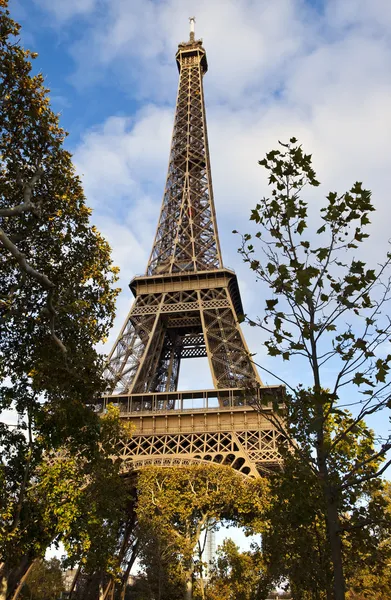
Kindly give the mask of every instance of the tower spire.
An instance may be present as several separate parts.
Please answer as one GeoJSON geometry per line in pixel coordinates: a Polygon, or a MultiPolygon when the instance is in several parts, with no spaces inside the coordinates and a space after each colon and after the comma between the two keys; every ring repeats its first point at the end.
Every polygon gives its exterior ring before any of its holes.
{"type": "Polygon", "coordinates": [[[189,18],[190,26],[190,42],[194,42],[195,38],[195,18],[194,16],[189,18]]]}
{"type": "Polygon", "coordinates": [[[210,164],[203,86],[203,77],[207,70],[206,53],[201,40],[194,40],[194,17],[190,17],[190,41],[179,44],[176,59],[180,75],[173,133],[167,178],[159,221],[147,271],[148,275],[168,273],[209,271],[223,266],[216,222],[210,164]]]}

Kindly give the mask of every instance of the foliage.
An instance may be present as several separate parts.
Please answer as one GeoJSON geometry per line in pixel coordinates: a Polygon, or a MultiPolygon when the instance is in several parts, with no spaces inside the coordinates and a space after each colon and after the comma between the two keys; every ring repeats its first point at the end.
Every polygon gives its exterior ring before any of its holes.
{"type": "Polygon", "coordinates": [[[347,596],[348,600],[361,600],[365,598],[371,600],[381,600],[389,595],[391,587],[391,482],[384,481],[380,487],[372,493],[366,513],[366,535],[372,537],[373,543],[372,548],[365,544],[358,543],[359,555],[353,565],[349,570],[347,587],[348,591],[347,596]]]}
{"type": "MultiPolygon", "coordinates": [[[[206,595],[206,600],[255,600],[261,598],[261,589],[263,581],[264,567],[262,553],[258,545],[253,544],[251,551],[240,552],[239,547],[230,539],[226,539],[218,549],[214,567],[211,572],[210,579],[207,586],[206,595]]],[[[263,597],[266,597],[266,589],[264,591],[263,597]]]]}
{"type": "Polygon", "coordinates": [[[42,555],[48,542],[48,531],[41,527],[41,507],[30,490],[39,488],[38,480],[46,468],[42,456],[54,456],[59,448],[66,448],[65,455],[78,461],[81,447],[88,463],[96,455],[100,432],[100,418],[85,405],[102,389],[102,361],[94,346],[105,338],[113,321],[117,290],[113,289],[118,270],[112,266],[109,246],[89,220],[91,211],[86,205],[81,183],[74,170],[70,153],[63,148],[65,134],[50,106],[42,74],[32,74],[32,61],[38,55],[22,48],[19,42],[20,27],[10,18],[6,0],[0,0],[0,372],[0,410],[15,410],[18,422],[12,427],[0,422],[0,444],[2,448],[0,467],[0,598],[1,594],[1,575],[16,566],[21,556],[28,560],[42,555]],[[7,555],[7,565],[1,563],[7,555]]]}
{"type": "Polygon", "coordinates": [[[141,558],[147,572],[155,575],[155,581],[149,580],[155,596],[162,599],[172,597],[170,590],[164,587],[163,583],[169,579],[173,581],[175,586],[189,584],[195,571],[199,571],[201,578],[203,572],[202,547],[196,548],[202,533],[218,527],[219,522],[224,521],[244,525],[248,531],[261,530],[263,526],[262,515],[267,504],[267,484],[264,479],[253,480],[245,479],[230,468],[210,464],[170,468],[149,467],[140,472],[138,483],[138,502],[137,513],[142,536],[141,558]]]}
{"type": "MultiPolygon", "coordinates": [[[[266,515],[269,525],[263,541],[264,558],[266,569],[266,580],[275,585],[281,585],[288,580],[293,598],[323,599],[332,598],[332,565],[323,506],[324,502],[321,484],[306,463],[287,452],[284,458],[284,472],[273,476],[270,483],[273,500],[266,515]]],[[[377,479],[371,479],[356,487],[354,497],[346,495],[341,516],[341,526],[343,542],[343,561],[349,589],[358,586],[361,590],[365,589],[369,571],[373,575],[373,579],[388,583],[387,565],[391,557],[389,541],[391,532],[391,521],[386,493],[390,486],[377,479]]],[[[349,452],[340,448],[341,460],[354,462],[357,457],[366,453],[367,438],[356,438],[352,433],[349,440],[349,452]]],[[[335,424],[330,429],[338,430],[335,424]]]]}
{"type": "Polygon", "coordinates": [[[63,576],[59,559],[53,558],[49,560],[39,560],[35,562],[28,576],[24,587],[20,595],[20,599],[31,600],[57,600],[64,589],[63,576]]]}
{"type": "Polygon", "coordinates": [[[391,461],[381,464],[381,459],[391,447],[391,436],[374,447],[372,434],[363,421],[368,416],[390,406],[389,373],[391,357],[386,348],[391,331],[391,321],[386,312],[391,290],[389,271],[391,256],[388,252],[380,266],[372,268],[360,257],[360,246],[368,237],[369,216],[374,210],[370,193],[358,182],[346,193],[329,192],[325,206],[316,217],[311,213],[302,192],[306,186],[312,189],[320,186],[308,156],[293,137],[288,144],[281,144],[280,149],[269,152],[260,164],[269,171],[269,185],[273,187],[271,197],[261,199],[250,215],[256,226],[255,235],[244,234],[239,251],[259,280],[266,283],[273,296],[266,300],[264,319],[250,320],[251,325],[261,327],[268,336],[265,343],[269,355],[297,361],[297,372],[307,373],[311,381],[309,387],[284,381],[288,392],[282,420],[277,405],[271,420],[285,438],[295,456],[305,463],[319,482],[321,489],[320,509],[327,524],[329,556],[333,566],[334,594],[336,600],[343,600],[345,586],[342,559],[343,528],[341,522],[347,500],[352,506],[358,497],[357,486],[382,474],[391,461]],[[348,449],[352,438],[360,438],[360,451],[353,460],[348,449]],[[357,407],[354,415],[344,410],[341,404],[344,390],[348,393],[349,405],[357,407]],[[330,417],[338,427],[334,435],[329,434],[330,417]],[[310,228],[317,218],[319,222],[313,232],[310,228]],[[256,257],[257,243],[262,253],[256,257]]]}
{"type": "Polygon", "coordinates": [[[140,554],[140,560],[143,570],[142,574],[144,578],[145,590],[148,589],[151,597],[160,600],[169,600],[172,598],[182,598],[184,594],[185,577],[184,570],[181,563],[182,555],[182,545],[171,530],[163,530],[161,529],[157,532],[150,529],[146,523],[141,527],[140,536],[141,549],[140,554]]]}
{"type": "Polygon", "coordinates": [[[98,569],[115,574],[119,568],[115,558],[118,542],[118,534],[129,499],[130,491],[125,480],[120,476],[120,459],[115,449],[120,440],[129,438],[129,428],[120,421],[118,408],[109,405],[107,413],[101,418],[101,423],[99,443],[92,453],[90,448],[80,448],[77,454],[71,453],[65,448],[47,455],[37,471],[36,484],[31,487],[31,492],[35,505],[41,508],[40,528],[48,531],[48,538],[63,543],[67,554],[66,565],[82,564],[86,573],[98,569]]]}
{"type": "MultiPolygon", "coordinates": [[[[128,585],[125,594],[125,600],[154,600],[147,578],[143,575],[138,575],[137,577],[131,585],[128,585]]],[[[175,595],[171,596],[174,600],[175,595]]]]}
{"type": "Polygon", "coordinates": [[[96,570],[117,576],[120,566],[117,556],[119,535],[123,521],[129,509],[130,493],[127,483],[120,475],[120,462],[117,450],[118,442],[129,437],[129,431],[120,421],[118,408],[109,407],[107,414],[102,417],[101,422],[99,442],[94,448],[90,446],[80,447],[78,452],[71,451],[65,446],[54,452],[48,452],[35,470],[31,470],[31,479],[26,488],[21,521],[21,525],[27,524],[29,530],[18,529],[13,531],[12,537],[5,538],[4,546],[9,561],[13,558],[16,565],[21,555],[30,557],[30,561],[36,556],[42,556],[49,544],[62,542],[67,553],[66,566],[80,563],[87,574],[96,570]],[[9,539],[14,543],[11,549],[9,539]]]}
{"type": "Polygon", "coordinates": [[[272,477],[271,484],[272,501],[267,516],[269,526],[263,540],[263,548],[266,571],[265,579],[275,586],[285,586],[288,582],[293,598],[300,598],[304,600],[318,600],[331,597],[332,579],[332,570],[325,521],[322,508],[323,502],[322,491],[317,479],[305,464],[288,455],[284,462],[284,472],[272,477]]]}

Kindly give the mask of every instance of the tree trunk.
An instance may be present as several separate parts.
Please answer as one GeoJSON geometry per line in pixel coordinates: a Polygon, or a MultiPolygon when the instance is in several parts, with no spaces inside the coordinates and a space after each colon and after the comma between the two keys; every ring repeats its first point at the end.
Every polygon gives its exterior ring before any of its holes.
{"type": "Polygon", "coordinates": [[[340,535],[340,529],[338,509],[336,498],[330,482],[327,464],[322,450],[318,449],[318,465],[323,486],[323,491],[326,507],[326,516],[327,533],[329,541],[331,554],[331,560],[333,567],[333,580],[334,600],[345,600],[345,581],[343,569],[342,552],[342,541],[340,535]]]}
{"type": "MultiPolygon", "coordinates": [[[[316,343],[313,332],[310,335],[311,344],[315,400],[317,401],[316,414],[317,418],[315,422],[317,426],[317,463],[323,488],[323,492],[326,503],[326,520],[333,567],[333,574],[334,600],[345,600],[345,584],[342,559],[342,545],[340,534],[338,508],[329,477],[328,467],[326,459],[325,448],[324,413],[321,394],[322,389],[321,385],[316,343]]],[[[315,315],[312,304],[310,307],[311,317],[311,326],[315,321],[315,315]]]]}
{"type": "Polygon", "coordinates": [[[327,516],[328,533],[330,545],[333,568],[334,582],[334,600],[345,600],[345,581],[343,569],[342,554],[342,543],[340,535],[339,517],[336,503],[331,490],[326,488],[327,516]]]}
{"type": "Polygon", "coordinates": [[[34,565],[35,561],[32,561],[21,578],[15,592],[12,597],[12,600],[17,600],[22,589],[30,572],[34,565]]]}
{"type": "MultiPolygon", "coordinates": [[[[103,594],[100,595],[101,600],[109,600],[110,597],[113,597],[115,588],[115,583],[113,578],[111,578],[107,584],[103,594]]],[[[103,590],[103,585],[102,588],[103,590]]]]}
{"type": "Polygon", "coordinates": [[[13,600],[15,590],[18,588],[19,584],[30,567],[35,560],[29,555],[25,555],[16,566],[8,570],[7,575],[7,592],[6,596],[7,600],[13,600]]]}
{"type": "Polygon", "coordinates": [[[193,587],[192,574],[190,574],[190,575],[186,581],[186,585],[184,597],[184,600],[192,600],[193,596],[193,587]]]}
{"type": "Polygon", "coordinates": [[[79,578],[81,571],[81,563],[80,563],[77,568],[75,575],[72,582],[71,587],[69,591],[69,599],[72,599],[74,595],[75,588],[79,578]]]}
{"type": "Polygon", "coordinates": [[[120,599],[125,600],[125,596],[130,572],[137,557],[139,545],[139,540],[137,540],[133,545],[131,558],[128,562],[126,569],[122,577],[120,588],[120,599]]]}
{"type": "Polygon", "coordinates": [[[105,596],[105,592],[104,589],[103,584],[101,581],[99,584],[99,600],[104,600],[105,596]]]}
{"type": "Polygon", "coordinates": [[[203,573],[200,574],[199,585],[200,583],[201,600],[205,600],[205,584],[203,576],[203,573]]]}
{"type": "Polygon", "coordinates": [[[8,585],[8,578],[5,569],[0,577],[0,600],[5,600],[7,599],[8,585]]]}

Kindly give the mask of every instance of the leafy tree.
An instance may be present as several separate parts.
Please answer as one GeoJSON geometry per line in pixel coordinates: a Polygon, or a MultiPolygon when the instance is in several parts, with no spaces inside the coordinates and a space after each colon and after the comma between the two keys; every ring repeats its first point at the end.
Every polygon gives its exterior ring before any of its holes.
{"type": "MultiPolygon", "coordinates": [[[[271,480],[271,492],[273,499],[267,514],[269,525],[263,544],[265,563],[268,567],[269,577],[276,585],[288,580],[294,598],[332,599],[332,567],[323,506],[322,488],[318,480],[307,464],[290,452],[285,451],[283,472],[273,476],[271,480]]],[[[390,558],[389,545],[385,542],[390,536],[391,521],[384,495],[384,485],[381,479],[370,478],[345,494],[342,499],[340,522],[343,545],[343,562],[348,584],[367,569],[383,572],[390,558]]],[[[371,456],[374,444],[373,433],[371,443],[367,433],[349,432],[345,447],[340,446],[338,452],[334,456],[335,466],[341,474],[348,471],[358,459],[363,460],[371,456]]],[[[328,433],[336,436],[346,425],[343,419],[337,425],[331,415],[328,419],[328,433]]]]}
{"type": "MultiPolygon", "coordinates": [[[[142,574],[137,576],[133,583],[127,587],[124,600],[154,600],[150,586],[146,577],[142,574]]],[[[172,596],[173,600],[176,596],[172,596]]]]}
{"type": "Polygon", "coordinates": [[[226,539],[218,550],[214,568],[212,569],[210,579],[208,583],[206,596],[207,600],[252,600],[259,599],[267,595],[266,589],[263,590],[263,595],[261,597],[264,571],[264,567],[262,553],[258,545],[253,544],[251,551],[240,552],[239,547],[230,539],[226,539]]]}
{"type": "MultiPolygon", "coordinates": [[[[121,462],[116,449],[119,440],[129,436],[128,428],[119,418],[119,409],[110,406],[107,413],[102,417],[99,442],[92,451],[91,447],[80,447],[78,454],[72,453],[65,447],[51,453],[47,453],[41,463],[32,474],[32,479],[27,488],[25,504],[30,510],[27,523],[32,527],[31,522],[36,528],[29,536],[13,535],[15,547],[13,553],[18,557],[23,550],[31,559],[25,563],[27,568],[35,556],[43,553],[49,544],[62,542],[67,553],[65,566],[79,565],[83,571],[83,580],[87,581],[87,575],[93,573],[99,575],[102,582],[110,576],[116,577],[120,571],[121,559],[119,549],[124,522],[130,518],[132,509],[131,488],[120,473],[121,462]]],[[[16,587],[17,579],[11,579],[8,594],[16,587]]],[[[88,598],[91,591],[84,586],[84,599],[88,598]]]]}
{"type": "MultiPolygon", "coordinates": [[[[381,600],[389,595],[391,587],[391,483],[386,481],[378,488],[372,492],[364,518],[366,522],[366,532],[373,540],[372,548],[365,544],[360,544],[360,539],[357,544],[359,555],[350,567],[347,584],[347,599],[352,600],[363,600],[364,598],[372,600],[381,600]]],[[[355,553],[355,547],[350,549],[355,553]]]]}
{"type": "Polygon", "coordinates": [[[369,268],[359,253],[360,246],[369,235],[366,231],[370,213],[374,211],[370,193],[358,181],[347,193],[330,192],[319,215],[313,215],[301,193],[305,186],[312,188],[319,186],[309,155],[305,154],[296,139],[292,138],[290,143],[268,153],[260,163],[269,171],[269,185],[273,187],[271,197],[263,198],[252,211],[251,218],[257,229],[255,235],[243,234],[240,252],[260,282],[265,282],[273,296],[266,300],[265,317],[249,323],[261,327],[270,337],[264,342],[269,354],[287,360],[295,358],[300,366],[298,372],[307,373],[311,381],[309,387],[284,381],[288,391],[284,419],[280,418],[277,405],[271,420],[285,437],[293,453],[303,461],[318,480],[322,495],[321,510],[327,532],[329,555],[333,570],[334,600],[342,600],[345,596],[345,578],[343,564],[343,530],[341,521],[346,499],[361,484],[382,474],[391,461],[380,464],[380,459],[391,446],[391,438],[384,439],[376,448],[372,446],[373,438],[363,422],[366,417],[390,405],[389,378],[391,355],[380,350],[388,341],[391,331],[391,322],[387,315],[387,306],[390,296],[390,253],[378,268],[369,268]],[[352,432],[369,440],[364,457],[359,455],[349,464],[338,465],[337,456],[341,457],[352,432]],[[350,404],[357,407],[353,417],[342,410],[343,390],[350,404]],[[340,424],[339,432],[332,437],[328,430],[328,419],[330,415],[340,424]],[[305,235],[318,217],[319,222],[312,233],[305,235]],[[260,244],[262,255],[256,257],[256,244],[260,244]]]}
{"type": "Polygon", "coordinates": [[[49,561],[43,560],[39,560],[35,562],[27,578],[25,587],[21,593],[20,597],[26,600],[57,600],[64,589],[63,577],[60,560],[53,558],[49,561]]]}
{"type": "Polygon", "coordinates": [[[77,454],[71,453],[64,447],[54,453],[47,454],[37,470],[36,482],[28,490],[34,503],[40,510],[40,527],[48,532],[47,538],[56,543],[62,542],[67,554],[65,566],[83,565],[85,571],[90,572],[100,571],[116,573],[119,569],[119,565],[115,557],[118,543],[118,534],[129,504],[130,487],[121,475],[120,471],[121,461],[116,447],[121,439],[127,439],[130,435],[128,426],[119,419],[119,408],[109,405],[107,412],[101,419],[99,444],[93,448],[94,454],[89,447],[80,447],[77,454]]]}
{"type": "Polygon", "coordinates": [[[0,422],[0,444],[2,451],[0,462],[0,598],[5,598],[20,577],[34,558],[43,556],[48,540],[48,533],[39,521],[40,509],[30,492],[43,462],[43,457],[65,446],[70,455],[76,455],[80,447],[95,455],[100,433],[99,417],[85,405],[102,389],[102,361],[94,346],[106,336],[112,323],[117,290],[112,288],[118,273],[111,263],[109,246],[89,220],[91,211],[86,205],[80,181],[74,171],[70,154],[63,147],[65,133],[59,125],[58,118],[51,110],[42,74],[32,74],[32,63],[36,54],[22,48],[18,39],[20,27],[10,18],[6,0],[0,0],[0,411],[14,409],[17,414],[17,421],[12,428],[0,422]]]}
{"type": "Polygon", "coordinates": [[[284,459],[284,471],[271,477],[271,489],[272,501],[267,515],[269,526],[262,543],[265,568],[265,580],[274,586],[289,587],[294,599],[310,600],[321,600],[332,597],[332,572],[326,527],[322,509],[322,491],[314,474],[303,462],[288,454],[284,459]]]}
{"type": "Polygon", "coordinates": [[[253,529],[261,530],[263,525],[262,516],[267,504],[267,484],[264,479],[247,480],[230,468],[213,465],[193,465],[185,467],[165,468],[153,467],[144,469],[140,474],[138,481],[138,501],[137,512],[139,524],[144,540],[141,547],[141,556],[147,570],[152,570],[158,580],[150,583],[155,597],[161,600],[174,597],[161,583],[167,579],[174,581],[175,585],[182,584],[184,599],[192,598],[192,583],[195,572],[203,576],[202,548],[197,546],[202,533],[217,527],[219,522],[226,521],[244,525],[249,531],[253,529]]]}
{"type": "Polygon", "coordinates": [[[158,600],[168,600],[172,598],[182,598],[184,594],[184,572],[182,564],[183,560],[182,553],[182,545],[180,541],[170,528],[163,528],[161,522],[159,529],[155,527],[151,529],[148,523],[143,522],[140,531],[140,559],[143,570],[143,575],[149,591],[152,597],[158,600]]]}

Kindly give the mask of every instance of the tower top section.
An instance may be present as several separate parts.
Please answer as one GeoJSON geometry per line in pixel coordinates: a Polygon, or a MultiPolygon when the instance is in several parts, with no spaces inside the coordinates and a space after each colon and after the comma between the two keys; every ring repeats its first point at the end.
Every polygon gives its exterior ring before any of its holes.
{"type": "Polygon", "coordinates": [[[190,40],[179,44],[176,59],[180,75],[169,163],[165,189],[157,230],[147,270],[147,276],[170,275],[177,273],[195,273],[218,270],[223,267],[217,228],[211,175],[203,87],[203,76],[207,69],[206,53],[201,40],[194,40],[194,17],[190,17],[190,40]]]}
{"type": "Polygon", "coordinates": [[[182,67],[186,67],[194,65],[196,63],[200,64],[201,68],[202,74],[206,72],[208,68],[205,50],[202,45],[202,40],[195,40],[195,17],[189,17],[190,27],[190,36],[188,42],[183,42],[178,45],[178,50],[176,54],[176,59],[179,72],[181,72],[182,67]]]}

